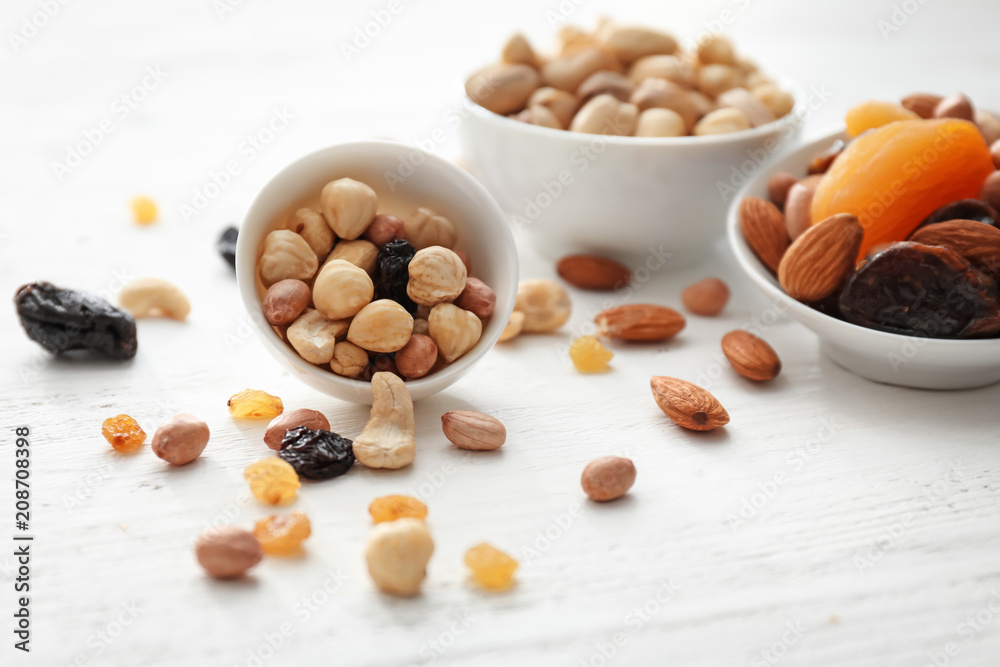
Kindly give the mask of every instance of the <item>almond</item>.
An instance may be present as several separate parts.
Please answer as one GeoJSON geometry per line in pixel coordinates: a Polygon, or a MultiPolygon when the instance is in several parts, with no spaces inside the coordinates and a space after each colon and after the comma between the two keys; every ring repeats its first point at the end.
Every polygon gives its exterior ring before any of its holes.
{"type": "Polygon", "coordinates": [[[707,278],[688,287],[682,292],[681,299],[686,309],[693,314],[708,317],[717,316],[723,309],[730,298],[730,291],[725,282],[718,278],[707,278]]]}
{"type": "Polygon", "coordinates": [[[1000,229],[979,221],[967,220],[952,220],[921,227],[908,240],[928,245],[944,246],[963,256],[971,263],[990,272],[997,272],[1000,268],[1000,229]]]}
{"type": "Polygon", "coordinates": [[[863,226],[854,215],[842,213],[830,217],[812,226],[789,246],[779,266],[778,281],[790,297],[803,302],[815,302],[827,297],[840,287],[854,266],[860,249],[864,234],[863,226]]]}
{"type": "Polygon", "coordinates": [[[974,121],[975,109],[970,99],[962,93],[959,93],[954,95],[941,99],[935,107],[933,113],[934,118],[956,118],[970,121],[974,121]]]}
{"type": "Polygon", "coordinates": [[[685,428],[698,431],[707,431],[726,425],[729,421],[729,415],[720,403],[710,392],[699,386],[681,379],[662,376],[652,376],[650,384],[655,401],[660,408],[672,421],[685,428]]]}
{"type": "Polygon", "coordinates": [[[627,267],[611,259],[595,255],[578,254],[562,258],[557,264],[557,271],[560,277],[573,286],[583,289],[601,291],[607,291],[617,289],[628,285],[631,280],[631,272],[627,267]]]}
{"type": "Polygon", "coordinates": [[[915,113],[922,118],[927,119],[932,118],[934,114],[934,110],[938,103],[942,100],[942,96],[926,93],[914,93],[905,97],[901,101],[901,105],[905,108],[915,113]]]}
{"type": "Polygon", "coordinates": [[[442,415],[442,426],[445,436],[458,447],[470,450],[496,450],[504,444],[506,437],[506,431],[504,425],[494,417],[476,411],[458,410],[448,412],[442,415]]]}
{"type": "Polygon", "coordinates": [[[600,335],[620,339],[634,341],[660,341],[670,339],[683,329],[686,323],[685,318],[676,310],[663,306],[648,304],[629,304],[608,309],[599,313],[595,318],[600,330],[600,335]]]}
{"type": "Polygon", "coordinates": [[[761,261],[773,272],[777,271],[783,255],[789,244],[784,216],[776,206],[758,197],[747,197],[741,201],[739,209],[741,229],[748,244],[761,261]]]}
{"type": "Polygon", "coordinates": [[[781,362],[775,351],[767,342],[755,335],[743,330],[736,330],[728,333],[724,336],[721,343],[723,352],[736,372],[749,379],[756,381],[765,381],[770,380],[777,376],[781,369],[781,362]]]}

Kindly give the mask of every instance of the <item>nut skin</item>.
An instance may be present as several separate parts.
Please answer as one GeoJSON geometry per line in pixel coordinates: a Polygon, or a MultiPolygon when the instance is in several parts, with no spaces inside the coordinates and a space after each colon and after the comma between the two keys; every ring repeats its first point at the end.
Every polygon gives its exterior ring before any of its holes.
{"type": "Polygon", "coordinates": [[[335,344],[333,356],[330,362],[330,367],[333,372],[344,377],[355,378],[361,375],[369,364],[369,356],[367,351],[348,341],[342,341],[335,344]]]}
{"type": "Polygon", "coordinates": [[[310,208],[300,208],[293,213],[286,226],[288,230],[298,233],[307,243],[319,259],[326,257],[329,253],[335,240],[334,233],[321,213],[310,208]]]}
{"type": "Polygon", "coordinates": [[[334,247],[324,267],[332,261],[339,260],[344,260],[362,269],[370,276],[374,275],[376,267],[378,248],[374,243],[363,239],[342,240],[334,247]]]}
{"type": "Polygon", "coordinates": [[[122,288],[118,295],[119,305],[137,319],[147,317],[166,317],[182,321],[186,318],[190,311],[190,301],[178,287],[168,281],[157,278],[140,278],[131,281],[122,288]]]}
{"type": "Polygon", "coordinates": [[[414,334],[403,348],[397,352],[394,359],[398,373],[407,379],[417,379],[425,376],[434,366],[438,358],[438,348],[431,336],[420,334],[414,334]]]}
{"type": "Polygon", "coordinates": [[[371,352],[384,353],[396,352],[404,347],[411,337],[413,328],[413,318],[401,305],[389,299],[380,299],[365,306],[353,319],[347,333],[347,340],[360,347],[371,352]]]}
{"type": "Polygon", "coordinates": [[[404,221],[404,237],[417,251],[433,246],[439,246],[450,249],[455,245],[457,238],[456,228],[450,219],[436,213],[431,209],[422,206],[409,215],[404,221]]]}
{"type": "Polygon", "coordinates": [[[454,304],[462,309],[472,312],[481,319],[485,319],[491,316],[495,308],[496,300],[496,294],[489,286],[477,278],[469,277],[466,281],[465,287],[459,296],[455,299],[454,304]]]}
{"type": "Polygon", "coordinates": [[[822,300],[841,287],[855,265],[864,235],[864,230],[858,219],[850,214],[837,214],[812,226],[790,245],[782,258],[778,271],[779,282],[788,295],[797,300],[808,303],[822,300]]]}
{"type": "Polygon", "coordinates": [[[415,426],[412,400],[402,379],[390,372],[377,372],[372,376],[371,383],[374,398],[369,421],[361,433],[353,442],[353,449],[356,459],[366,467],[396,469],[408,466],[415,458],[415,426]]]}
{"type": "Polygon", "coordinates": [[[315,307],[326,319],[337,320],[349,318],[354,316],[371,302],[374,292],[374,285],[368,273],[363,269],[345,260],[335,259],[325,264],[314,282],[312,295],[315,307]]]}
{"type": "Polygon", "coordinates": [[[605,502],[617,499],[625,495],[635,482],[636,472],[635,466],[631,460],[623,457],[608,456],[596,459],[588,464],[584,469],[581,478],[581,484],[584,491],[590,499],[599,502],[605,502]]]}
{"type": "Polygon", "coordinates": [[[506,430],[503,424],[495,418],[477,411],[458,410],[445,413],[441,418],[444,435],[454,444],[463,449],[478,451],[493,450],[500,448],[506,440],[506,430]]]}
{"type": "Polygon", "coordinates": [[[303,359],[312,364],[327,364],[331,360],[337,340],[342,339],[347,332],[349,324],[347,320],[329,320],[316,310],[308,309],[288,327],[285,336],[289,343],[303,359]]]}
{"type": "Polygon", "coordinates": [[[378,201],[375,191],[367,184],[348,178],[341,178],[326,184],[321,191],[320,199],[321,211],[328,225],[339,238],[350,240],[357,239],[367,228],[377,213],[378,201]]]}
{"type": "MultiPolygon", "coordinates": [[[[978,221],[956,219],[919,227],[908,240],[916,243],[946,247],[961,255],[971,263],[986,273],[995,275],[1000,267],[1000,229],[978,221]]],[[[1000,173],[995,171],[994,177],[1000,173]]]]}
{"type": "Polygon", "coordinates": [[[313,277],[319,265],[317,257],[306,241],[297,233],[287,230],[276,230],[269,233],[264,239],[262,254],[258,263],[260,278],[266,287],[284,279],[297,279],[305,281],[313,277]]]}
{"type": "Polygon", "coordinates": [[[705,317],[713,317],[720,314],[730,298],[730,291],[726,283],[720,279],[712,277],[704,279],[685,288],[681,294],[682,302],[687,310],[693,314],[705,317]]]}
{"type": "Polygon", "coordinates": [[[943,98],[941,96],[927,93],[914,93],[904,97],[901,101],[901,105],[908,110],[912,111],[922,118],[927,119],[934,117],[934,110],[943,98]]]}
{"type": "Polygon", "coordinates": [[[379,247],[393,240],[397,240],[403,238],[404,221],[400,218],[394,215],[384,214],[377,214],[363,235],[363,238],[379,247]]]}
{"type": "Polygon", "coordinates": [[[729,423],[729,415],[718,400],[708,391],[699,386],[681,379],[663,376],[652,376],[650,384],[655,402],[670,419],[680,426],[690,430],[706,431],[721,427],[729,423]]]}
{"type": "Polygon", "coordinates": [[[936,118],[956,118],[970,121],[974,121],[975,115],[975,110],[974,106],[969,98],[963,94],[958,94],[941,99],[935,107],[932,115],[936,118]]]}
{"type": "Polygon", "coordinates": [[[151,442],[151,448],[155,455],[173,465],[184,465],[193,461],[201,455],[208,443],[210,435],[209,427],[205,422],[190,414],[179,414],[170,419],[158,428],[151,442]]]}
{"type": "Polygon", "coordinates": [[[539,86],[540,81],[539,74],[533,67],[522,64],[510,64],[503,63],[488,66],[470,77],[465,84],[465,92],[472,101],[497,114],[504,115],[516,112],[523,108],[531,95],[539,86]]]}
{"type": "Polygon", "coordinates": [[[467,280],[467,271],[465,265],[457,254],[447,248],[439,246],[430,246],[416,252],[408,266],[409,280],[407,286],[407,295],[418,305],[434,306],[445,301],[451,301],[457,298],[465,288],[467,280]]]}
{"type": "Polygon", "coordinates": [[[520,282],[513,310],[524,313],[523,333],[546,333],[554,331],[566,323],[571,315],[572,305],[568,292],[557,282],[546,279],[537,279],[520,282]]]}
{"type": "Polygon", "coordinates": [[[787,172],[776,172],[769,177],[767,185],[768,193],[768,198],[774,205],[780,209],[784,209],[790,189],[798,182],[798,178],[787,172]]]}
{"type": "Polygon", "coordinates": [[[263,559],[263,550],[257,538],[249,531],[230,526],[226,526],[206,531],[196,540],[195,549],[197,560],[209,575],[218,579],[234,579],[242,576],[263,559]]]}
{"type": "Polygon", "coordinates": [[[384,593],[404,597],[411,597],[419,594],[426,572],[426,566],[434,550],[433,540],[423,520],[410,517],[377,523],[371,531],[365,550],[365,556],[369,573],[378,589],[384,593]]]}
{"type": "Polygon", "coordinates": [[[311,292],[309,286],[300,280],[292,279],[286,279],[276,283],[269,287],[262,301],[262,307],[264,315],[268,322],[275,326],[282,326],[294,322],[302,313],[311,301],[311,292]]]}
{"type": "Polygon", "coordinates": [[[282,441],[288,429],[303,426],[313,430],[330,430],[329,420],[319,411],[305,408],[301,408],[282,413],[276,417],[268,424],[263,438],[266,445],[273,450],[280,450],[282,441]]]}
{"type": "Polygon", "coordinates": [[[428,319],[429,334],[437,345],[441,357],[448,363],[452,363],[473,348],[480,340],[482,333],[482,322],[474,313],[464,310],[453,304],[444,303],[434,306],[428,319]]]}
{"type": "Polygon", "coordinates": [[[513,311],[503,331],[498,339],[498,343],[506,342],[515,338],[521,334],[525,318],[525,314],[517,311],[513,311]]]}
{"type": "Polygon", "coordinates": [[[736,372],[751,380],[760,382],[772,380],[780,373],[781,367],[780,358],[770,345],[762,339],[744,330],[736,330],[728,333],[724,336],[721,343],[723,352],[736,372]]]}
{"type": "Polygon", "coordinates": [[[564,257],[558,261],[556,266],[557,272],[561,278],[577,288],[596,291],[609,291],[622,288],[630,284],[632,276],[630,270],[622,264],[612,259],[596,255],[577,254],[564,257]]]}

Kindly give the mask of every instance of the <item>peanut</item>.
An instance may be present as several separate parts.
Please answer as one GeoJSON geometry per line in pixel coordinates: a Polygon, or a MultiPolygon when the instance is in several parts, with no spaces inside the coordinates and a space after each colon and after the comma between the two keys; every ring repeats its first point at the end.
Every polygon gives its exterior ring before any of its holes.
{"type": "Polygon", "coordinates": [[[311,297],[311,292],[308,285],[300,280],[292,279],[285,279],[278,282],[269,287],[262,302],[262,306],[265,317],[270,324],[277,326],[282,326],[295,321],[310,303],[311,297]]]}
{"type": "Polygon", "coordinates": [[[581,477],[581,484],[586,494],[593,500],[599,502],[605,502],[617,499],[626,494],[633,484],[636,476],[636,468],[629,458],[609,456],[594,460],[585,467],[581,477]]]}
{"type": "Polygon", "coordinates": [[[170,419],[158,428],[151,442],[151,448],[155,455],[173,465],[184,465],[193,461],[201,455],[209,441],[210,433],[207,423],[189,414],[179,414],[170,419]]]}
{"type": "Polygon", "coordinates": [[[228,579],[241,577],[252,567],[263,559],[263,550],[257,538],[249,531],[230,526],[224,526],[220,528],[214,528],[202,534],[195,543],[196,559],[210,576],[221,579],[228,579]]]}

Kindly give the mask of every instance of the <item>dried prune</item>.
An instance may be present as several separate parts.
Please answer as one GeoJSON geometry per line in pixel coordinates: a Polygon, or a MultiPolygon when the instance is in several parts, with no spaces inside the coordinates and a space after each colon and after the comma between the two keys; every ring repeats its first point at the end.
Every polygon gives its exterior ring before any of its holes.
{"type": "Polygon", "coordinates": [[[292,466],[301,477],[314,480],[326,480],[345,474],[355,462],[352,441],[337,434],[326,430],[314,430],[304,426],[299,426],[286,431],[278,455],[292,466]]]}
{"type": "Polygon", "coordinates": [[[868,258],[849,279],[840,296],[841,311],[846,320],[858,325],[891,333],[932,338],[965,338],[993,336],[1000,330],[1000,308],[997,285],[994,280],[976,269],[962,256],[947,248],[901,241],[868,258]]]}
{"type": "Polygon", "coordinates": [[[137,349],[136,323],[130,314],[89,293],[70,289],[60,288],[46,282],[26,284],[19,288],[14,299],[17,312],[23,327],[29,337],[50,352],[57,354],[74,350],[93,350],[115,360],[128,360],[135,356],[137,349]]]}
{"type": "Polygon", "coordinates": [[[410,243],[404,240],[394,240],[384,245],[378,252],[375,285],[376,299],[390,299],[395,301],[405,308],[412,316],[417,312],[417,304],[407,295],[407,286],[409,279],[408,266],[416,251],[410,243]]]}
{"type": "Polygon", "coordinates": [[[235,268],[236,256],[236,248],[238,237],[238,228],[234,226],[230,226],[223,231],[217,242],[217,249],[220,254],[231,266],[235,268]]]}
{"type": "Polygon", "coordinates": [[[921,222],[917,229],[933,224],[954,220],[972,220],[982,222],[996,227],[1000,225],[1000,213],[990,205],[978,199],[962,199],[945,205],[937,209],[921,222]]]}

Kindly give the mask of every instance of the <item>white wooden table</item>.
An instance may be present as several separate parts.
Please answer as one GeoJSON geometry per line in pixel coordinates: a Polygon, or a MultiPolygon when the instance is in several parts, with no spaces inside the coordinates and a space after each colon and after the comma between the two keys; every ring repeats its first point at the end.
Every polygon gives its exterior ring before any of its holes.
{"type": "MultiPolygon", "coordinates": [[[[11,0],[2,9],[0,154],[0,293],[37,279],[112,295],[125,279],[146,275],[171,278],[190,294],[194,309],[188,322],[141,321],[139,354],[131,365],[54,360],[23,335],[9,306],[0,328],[4,539],[0,566],[3,665],[652,665],[995,666],[1000,660],[1000,445],[996,429],[1000,387],[945,394],[869,384],[821,358],[813,335],[779,314],[740,276],[723,246],[705,265],[657,274],[631,298],[676,305],[685,284],[717,274],[733,286],[733,301],[719,320],[694,318],[679,338],[662,347],[615,347],[614,372],[585,378],[572,371],[564,350],[607,297],[574,292],[576,314],[564,331],[499,348],[452,390],[418,404],[418,455],[413,467],[394,473],[357,468],[336,482],[306,485],[296,506],[310,514],[315,530],[304,559],[266,559],[245,582],[217,583],[202,576],[190,543],[208,524],[232,522],[246,527],[268,510],[249,498],[241,469],[264,454],[261,423],[234,422],[226,412],[226,397],[247,386],[280,394],[286,406],[320,408],[346,436],[358,434],[368,411],[315,393],[280,371],[248,329],[231,272],[212,247],[221,228],[238,219],[264,180],[291,159],[324,143],[379,136],[426,143],[440,127],[448,138],[430,147],[448,156],[458,152],[445,116],[466,72],[493,57],[503,38],[518,27],[542,43],[560,11],[585,24],[603,13],[669,27],[682,36],[727,22],[726,31],[767,69],[834,94],[809,122],[807,135],[834,123],[855,100],[926,90],[968,92],[979,104],[1000,108],[996,79],[1000,6],[991,1],[795,3],[531,2],[476,3],[444,0],[351,3],[218,0],[66,3],[11,0]],[[362,559],[370,499],[392,492],[423,496],[437,548],[422,597],[390,600],[373,590],[362,559]],[[129,457],[112,454],[98,432],[105,416],[133,414],[149,432],[172,413],[193,412],[209,422],[213,441],[197,464],[170,470],[147,450],[129,457]],[[14,429],[31,427],[32,472],[31,655],[13,650],[14,429]],[[657,410],[647,387],[653,372],[698,380],[717,395],[733,416],[728,429],[703,436],[680,431],[657,410]],[[755,320],[784,359],[784,374],[770,385],[752,386],[728,370],[717,344],[723,333],[755,320]],[[501,452],[472,455],[450,447],[440,432],[439,415],[456,407],[484,410],[504,420],[510,437],[501,452]],[[505,595],[486,595],[469,586],[462,560],[465,548],[484,539],[519,557],[518,587],[505,595]],[[579,473],[591,458],[617,453],[634,459],[639,479],[626,500],[599,506],[584,501],[579,473]],[[131,225],[126,202],[140,192],[160,202],[163,219],[148,229],[131,225]],[[373,12],[392,17],[348,62],[342,47],[373,12]],[[34,33],[27,27],[47,4],[58,8],[34,33]],[[233,160],[240,171],[226,183],[212,177],[233,160]],[[62,170],[71,147],[88,154],[62,170]]],[[[553,267],[522,242],[522,277],[552,277],[553,267]]]]}

